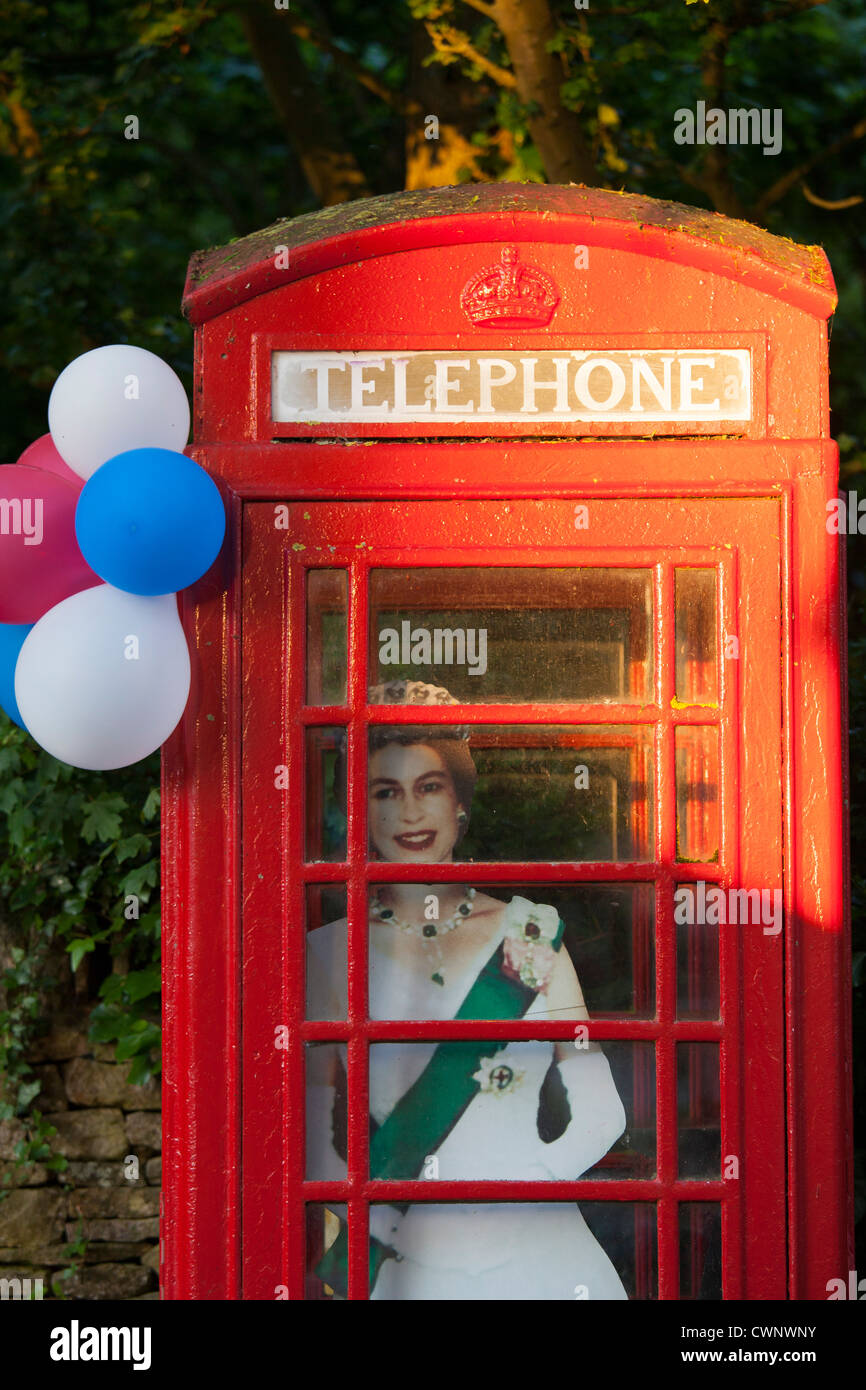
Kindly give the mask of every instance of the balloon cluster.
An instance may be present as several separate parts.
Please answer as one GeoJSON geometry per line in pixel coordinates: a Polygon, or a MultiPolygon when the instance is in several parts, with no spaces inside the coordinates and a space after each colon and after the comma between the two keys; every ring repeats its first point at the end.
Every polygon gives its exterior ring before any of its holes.
{"type": "Polygon", "coordinates": [[[26,449],[16,464],[0,468],[0,704],[9,716],[56,758],[83,769],[104,770],[127,766],[151,754],[171,734],[183,714],[190,688],[190,657],[177,611],[176,592],[197,580],[216,559],[225,534],[225,512],[218,489],[205,471],[181,452],[187,441],[191,416],[184,388],[172,369],[156,355],[131,345],[110,345],[87,352],[69,364],[54,383],[48,410],[50,432],[26,449]]]}

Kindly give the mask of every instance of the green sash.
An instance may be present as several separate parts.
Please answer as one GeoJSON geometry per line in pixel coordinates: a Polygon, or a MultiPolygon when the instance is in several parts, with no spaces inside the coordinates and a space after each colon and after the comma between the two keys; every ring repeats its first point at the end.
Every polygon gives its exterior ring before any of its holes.
{"type": "MultiPolygon", "coordinates": [[[[481,1059],[507,1047],[508,1041],[449,1041],[437,1047],[424,1070],[377,1129],[370,1142],[370,1176],[374,1179],[406,1179],[408,1174],[419,1175],[426,1158],[437,1151],[480,1090],[473,1074],[479,1070],[481,1059]]],[[[456,1014],[457,1019],[506,1019],[522,1017],[537,995],[537,991],[502,971],[505,945],[501,942],[481,971],[456,1014]]],[[[344,1222],[337,1237],[315,1268],[316,1275],[345,1298],[348,1285],[348,1233],[344,1222]]],[[[369,1235],[370,1291],[385,1260],[397,1256],[397,1251],[369,1235]]],[[[560,920],[552,947],[558,951],[563,940],[564,923],[560,920]]],[[[392,1203],[404,1213],[409,1204],[392,1203]]]]}

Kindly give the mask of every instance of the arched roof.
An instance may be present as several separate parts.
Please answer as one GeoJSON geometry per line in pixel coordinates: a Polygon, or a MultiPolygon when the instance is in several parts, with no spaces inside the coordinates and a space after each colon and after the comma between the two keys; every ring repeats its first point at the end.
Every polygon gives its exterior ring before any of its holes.
{"type": "Polygon", "coordinates": [[[701,209],[630,194],[575,185],[492,183],[406,191],[339,204],[294,218],[287,218],[224,246],[195,252],[190,261],[182,308],[194,325],[295,280],[355,261],[411,249],[452,244],[511,240],[604,245],[703,269],[754,287],[826,320],[834,310],[837,296],[828,260],[819,246],[804,246],[748,223],[701,209]],[[278,269],[274,262],[280,245],[289,249],[288,268],[278,269]]]}

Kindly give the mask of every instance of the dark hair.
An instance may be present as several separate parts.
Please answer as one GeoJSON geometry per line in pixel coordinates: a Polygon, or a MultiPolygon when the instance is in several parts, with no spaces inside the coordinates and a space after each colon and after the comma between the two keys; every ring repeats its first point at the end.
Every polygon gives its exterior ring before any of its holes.
{"type": "MultiPolygon", "coordinates": [[[[387,726],[377,725],[368,731],[368,751],[369,755],[391,744],[406,746],[426,745],[432,747],[441,759],[453,782],[458,801],[466,812],[466,819],[460,821],[456,843],[460,843],[468,828],[477,773],[466,739],[454,737],[452,731],[442,726],[421,727],[415,726],[387,726]]],[[[338,745],[334,771],[333,787],[335,799],[346,814],[345,793],[347,774],[346,741],[344,734],[338,745]]]]}

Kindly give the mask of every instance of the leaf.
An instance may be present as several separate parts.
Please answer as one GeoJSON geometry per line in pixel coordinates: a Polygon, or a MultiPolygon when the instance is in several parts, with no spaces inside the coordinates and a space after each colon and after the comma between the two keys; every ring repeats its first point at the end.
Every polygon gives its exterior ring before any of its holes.
{"type": "Polygon", "coordinates": [[[161,1039],[161,1030],[154,1025],[145,1023],[144,1031],[130,1034],[119,1041],[115,1054],[118,1061],[124,1061],[140,1053],[145,1052],[151,1047],[157,1045],[161,1039]]]}
{"type": "Polygon", "coordinates": [[[121,830],[121,812],[127,808],[127,802],[123,797],[106,795],[85,803],[81,828],[82,837],[91,844],[96,838],[104,842],[118,838],[121,830]]]}
{"type": "Polygon", "coordinates": [[[139,832],[118,841],[114,851],[117,862],[122,863],[128,859],[133,858],[141,853],[150,849],[151,845],[150,837],[139,832]]]}
{"type": "Polygon", "coordinates": [[[126,1031],[127,1024],[125,1019],[121,1013],[115,1006],[97,1005],[91,1013],[91,1019],[88,1031],[88,1039],[93,1042],[105,1042],[114,1041],[126,1031]]]}
{"type": "Polygon", "coordinates": [[[160,791],[159,787],[154,787],[149,792],[142,809],[141,815],[142,821],[148,821],[153,819],[158,813],[160,809],[160,791]]]}
{"type": "Polygon", "coordinates": [[[94,950],[95,942],[92,937],[87,937],[73,942],[68,948],[71,959],[71,967],[73,972],[77,969],[85,955],[94,950]]]}
{"type": "Polygon", "coordinates": [[[127,1075],[127,1083],[133,1085],[145,1085],[154,1073],[154,1068],[148,1054],[141,1054],[134,1057],[130,1065],[127,1075]]]}
{"type": "Polygon", "coordinates": [[[42,1086],[41,1080],[38,1079],[31,1082],[26,1082],[18,1087],[16,1102],[16,1107],[19,1114],[23,1114],[29,1106],[32,1100],[40,1093],[42,1086]]]}
{"type": "Polygon", "coordinates": [[[141,896],[146,887],[156,887],[158,879],[159,861],[154,858],[130,871],[121,882],[121,890],[124,896],[131,894],[141,896]]]}
{"type": "Polygon", "coordinates": [[[152,994],[159,993],[161,985],[161,974],[159,966],[152,966],[140,971],[130,972],[125,981],[124,990],[130,1003],[135,1003],[152,994]]]}

